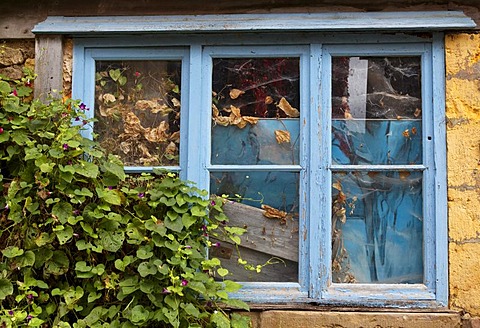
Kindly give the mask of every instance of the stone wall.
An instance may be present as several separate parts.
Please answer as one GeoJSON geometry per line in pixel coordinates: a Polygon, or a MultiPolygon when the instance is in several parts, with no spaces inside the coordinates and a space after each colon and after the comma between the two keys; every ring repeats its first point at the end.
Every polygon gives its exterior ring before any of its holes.
{"type": "Polygon", "coordinates": [[[450,305],[452,309],[466,311],[473,315],[480,315],[480,169],[480,34],[452,34],[446,36],[446,61],[447,137],[449,232],[449,255],[450,305]]]}
{"type": "Polygon", "coordinates": [[[23,68],[26,67],[34,70],[35,45],[34,40],[0,40],[0,75],[2,75],[12,79],[20,79],[23,75],[23,68]]]}

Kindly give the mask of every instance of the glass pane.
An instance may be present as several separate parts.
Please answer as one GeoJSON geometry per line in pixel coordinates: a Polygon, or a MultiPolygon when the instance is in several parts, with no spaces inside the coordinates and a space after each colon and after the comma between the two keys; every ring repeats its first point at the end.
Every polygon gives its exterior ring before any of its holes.
{"type": "Polygon", "coordinates": [[[229,278],[240,281],[298,282],[298,261],[299,243],[298,239],[299,183],[299,173],[293,172],[213,172],[211,176],[210,193],[219,195],[226,194],[238,199],[240,203],[233,201],[226,204],[226,213],[230,220],[230,224],[247,228],[247,234],[243,236],[241,246],[238,254],[232,245],[222,243],[222,248],[213,250],[211,255],[225,258],[222,263],[234,274],[229,278]],[[264,265],[260,274],[246,270],[237,263],[239,257],[255,265],[264,265]]]}
{"type": "Polygon", "coordinates": [[[422,164],[422,139],[421,76],[420,57],[333,57],[332,62],[332,156],[333,164],[355,165],[364,164],[394,164],[399,165],[422,164]]]}
{"type": "Polygon", "coordinates": [[[371,164],[396,165],[401,165],[422,164],[422,124],[420,120],[340,120],[334,119],[332,123],[332,164],[354,165],[371,164]]]}
{"type": "Polygon", "coordinates": [[[153,61],[96,61],[95,116],[98,121],[94,123],[94,131],[98,136],[98,141],[108,152],[119,156],[126,166],[175,166],[179,164],[180,122],[180,97],[181,61],[161,60],[153,61]]]}
{"type": "Polygon", "coordinates": [[[332,178],[332,276],[333,282],[384,283],[423,283],[423,229],[422,172],[336,172],[332,178]]]}
{"type": "Polygon", "coordinates": [[[213,90],[212,117],[213,121],[212,130],[212,164],[254,164],[298,164],[299,150],[299,123],[300,109],[299,58],[256,58],[222,59],[213,59],[213,90]]]}

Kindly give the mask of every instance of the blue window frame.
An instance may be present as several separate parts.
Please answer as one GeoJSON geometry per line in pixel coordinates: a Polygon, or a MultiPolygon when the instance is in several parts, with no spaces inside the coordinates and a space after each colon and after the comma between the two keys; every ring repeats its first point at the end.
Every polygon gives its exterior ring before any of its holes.
{"type": "MultiPolygon", "coordinates": [[[[202,188],[218,191],[222,189],[213,181],[226,175],[235,184],[241,184],[234,178],[264,180],[267,173],[282,186],[295,184],[295,211],[298,264],[292,279],[243,282],[244,288],[235,296],[251,302],[310,302],[329,305],[416,307],[446,307],[448,298],[444,100],[444,66],[442,33],[434,33],[428,38],[409,35],[295,33],[254,35],[246,32],[240,35],[224,34],[146,35],[142,37],[74,38],[73,97],[83,100],[92,110],[90,115],[99,115],[100,109],[96,104],[100,62],[108,63],[102,70],[108,74],[109,64],[118,62],[175,61],[182,67],[175,83],[181,85],[178,160],[173,165],[130,165],[125,168],[128,172],[147,171],[159,166],[178,172],[182,178],[194,181],[202,188]],[[250,125],[244,130],[231,125],[219,128],[217,114],[225,121],[231,113],[216,114],[212,107],[220,98],[214,86],[220,80],[227,84],[238,78],[238,74],[223,80],[225,70],[233,70],[248,62],[261,62],[266,69],[269,65],[288,65],[275,73],[292,83],[288,87],[275,85],[276,90],[295,90],[297,94],[273,99],[262,96],[266,104],[273,100],[273,122],[283,124],[283,128],[271,127],[269,131],[289,131],[288,142],[298,145],[288,149],[297,153],[289,163],[263,154],[247,160],[249,149],[236,156],[225,142],[217,139],[233,131],[247,131],[247,138],[257,134],[250,125]],[[369,77],[383,78],[384,86],[395,90],[393,99],[382,90],[373,90],[369,77]],[[390,106],[387,100],[395,104],[407,102],[405,112],[381,113],[380,107],[390,106]],[[405,272],[405,255],[402,251],[411,247],[413,264],[405,272]],[[352,254],[344,271],[336,256],[347,258],[352,254]],[[292,114],[277,113],[279,109],[298,110],[292,114]],[[339,228],[344,228],[344,237],[338,237],[339,228]],[[348,224],[331,220],[339,212],[339,220],[348,224]],[[356,243],[345,238],[358,236],[356,243]],[[360,109],[352,109],[360,100],[360,109]],[[403,86],[393,88],[394,82],[403,86]]],[[[234,100],[240,96],[231,94],[225,106],[236,106],[234,100]]],[[[279,187],[273,183],[264,194],[279,187]]],[[[238,88],[229,84],[229,90],[238,88]]],[[[85,131],[92,136],[93,129],[85,131]]]]}

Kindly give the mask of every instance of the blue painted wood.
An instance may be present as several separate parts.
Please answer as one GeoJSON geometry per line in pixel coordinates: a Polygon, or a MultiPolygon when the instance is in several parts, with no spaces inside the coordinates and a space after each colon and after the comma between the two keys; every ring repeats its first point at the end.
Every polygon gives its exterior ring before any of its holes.
{"type": "Polygon", "coordinates": [[[432,204],[435,210],[435,224],[434,228],[435,238],[435,276],[434,287],[437,303],[443,306],[448,306],[448,235],[447,212],[447,189],[446,137],[445,106],[445,59],[444,36],[442,33],[435,33],[432,45],[432,76],[433,120],[432,129],[434,146],[433,153],[433,175],[435,179],[433,188],[435,198],[432,204]]]}
{"type": "Polygon", "coordinates": [[[33,33],[72,34],[79,34],[108,33],[112,34],[127,33],[172,32],[170,31],[183,32],[253,31],[352,31],[385,30],[434,30],[472,28],[476,26],[475,22],[461,11],[432,11],[428,12],[357,12],[313,13],[269,14],[198,15],[186,16],[175,15],[163,16],[124,16],[120,19],[112,16],[94,17],[75,17],[51,16],[45,21],[36,25],[32,31],[33,33]]]}
{"type": "MultiPolygon", "coordinates": [[[[434,307],[446,305],[448,293],[447,262],[445,133],[444,110],[444,67],[442,34],[435,34],[433,41],[409,35],[379,35],[327,34],[315,33],[299,35],[286,33],[281,35],[240,35],[236,38],[225,38],[220,34],[174,37],[163,35],[141,37],[81,39],[75,39],[73,85],[75,98],[81,99],[92,109],[94,101],[94,65],[96,58],[127,59],[183,58],[182,95],[182,152],[180,165],[182,177],[197,182],[201,188],[209,188],[209,172],[258,170],[298,172],[301,178],[300,191],[300,241],[299,283],[248,283],[237,296],[253,302],[317,302],[335,305],[357,305],[405,307],[434,307]],[[425,284],[333,284],[331,274],[331,190],[333,173],[346,170],[361,171],[406,171],[423,173],[425,211],[425,284]],[[421,55],[423,59],[423,98],[424,116],[423,125],[424,163],[416,165],[367,165],[332,164],[331,131],[331,55],[380,55],[421,55]],[[301,57],[301,90],[307,89],[302,96],[300,165],[214,165],[210,164],[211,94],[212,58],[216,56],[268,56],[288,55],[301,57]],[[239,42],[250,44],[244,47],[202,46],[216,44],[232,45],[239,42]],[[289,47],[266,47],[259,44],[297,44],[289,47]]],[[[126,168],[133,172],[137,168],[126,168]]]]}

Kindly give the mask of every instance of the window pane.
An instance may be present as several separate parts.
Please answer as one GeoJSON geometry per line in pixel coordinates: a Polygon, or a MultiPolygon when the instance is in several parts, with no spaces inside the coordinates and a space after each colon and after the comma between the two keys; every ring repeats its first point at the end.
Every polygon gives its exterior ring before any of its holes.
{"type": "Polygon", "coordinates": [[[233,202],[226,204],[226,212],[230,219],[230,224],[247,228],[247,234],[243,236],[241,246],[238,255],[232,245],[222,243],[222,248],[213,250],[212,256],[224,257],[225,261],[224,265],[233,273],[232,279],[239,281],[263,281],[294,282],[298,281],[298,254],[299,250],[298,231],[299,173],[291,172],[213,172],[211,176],[210,192],[214,194],[227,194],[234,198],[240,198],[241,203],[233,202]],[[261,273],[247,271],[237,264],[238,256],[255,265],[269,264],[263,267],[261,273]]]}
{"type": "Polygon", "coordinates": [[[179,164],[180,122],[180,97],[181,61],[154,60],[156,61],[96,61],[95,116],[99,122],[95,122],[94,129],[100,143],[108,152],[120,156],[126,166],[175,166],[179,164]]]}
{"type": "Polygon", "coordinates": [[[422,164],[422,139],[421,78],[420,57],[333,57],[332,63],[332,164],[356,165],[363,164],[422,164]]]}
{"type": "Polygon", "coordinates": [[[423,283],[423,229],[422,172],[336,172],[332,178],[332,268],[333,282],[384,283],[423,283]]]}
{"type": "Polygon", "coordinates": [[[299,119],[300,115],[299,58],[242,58],[240,59],[214,59],[213,64],[212,143],[212,164],[298,164],[299,150],[299,119]]]}

